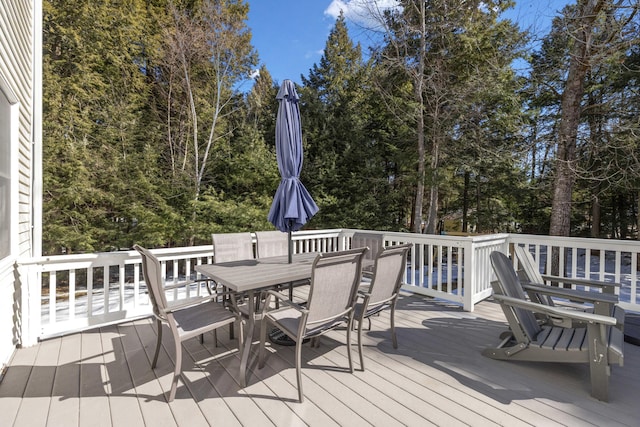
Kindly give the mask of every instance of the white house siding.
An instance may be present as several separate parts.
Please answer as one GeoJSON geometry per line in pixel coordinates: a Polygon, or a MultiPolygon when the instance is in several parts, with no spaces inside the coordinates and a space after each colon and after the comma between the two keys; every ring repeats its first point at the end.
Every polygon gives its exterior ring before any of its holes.
{"type": "MultiPolygon", "coordinates": [[[[22,304],[19,287],[16,283],[15,261],[40,255],[41,239],[41,98],[41,53],[42,9],[41,0],[0,0],[0,98],[0,102],[9,103],[15,120],[7,120],[6,113],[4,123],[12,122],[11,130],[0,131],[0,144],[9,145],[11,154],[10,189],[11,214],[2,221],[3,235],[9,236],[11,242],[9,255],[0,258],[0,366],[5,366],[23,335],[19,329],[23,323],[19,316],[22,304]]],[[[4,199],[0,203],[6,203],[4,199]]]]}

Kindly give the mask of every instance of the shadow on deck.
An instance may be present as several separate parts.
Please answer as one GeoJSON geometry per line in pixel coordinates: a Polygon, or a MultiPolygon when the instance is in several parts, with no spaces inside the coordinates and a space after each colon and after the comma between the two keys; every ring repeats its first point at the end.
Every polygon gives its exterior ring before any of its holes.
{"type": "Polygon", "coordinates": [[[353,346],[356,371],[348,374],[344,331],[337,331],[324,338],[319,348],[305,347],[303,351],[303,376],[305,403],[297,403],[293,347],[272,346],[265,368],[259,370],[253,358],[247,387],[241,390],[236,379],[239,366],[235,341],[222,331],[216,348],[212,333],[206,336],[204,346],[197,339],[185,343],[184,378],[179,384],[175,401],[169,404],[165,397],[172,374],[173,345],[168,334],[155,372],[150,368],[155,342],[155,325],[147,319],[87,331],[41,342],[38,346],[17,350],[0,386],[0,412],[7,425],[23,426],[48,425],[293,425],[307,424],[342,425],[637,425],[640,413],[637,397],[640,393],[640,347],[627,344],[625,348],[625,366],[612,368],[609,403],[599,402],[590,396],[588,367],[584,365],[496,361],[480,356],[481,349],[497,344],[499,335],[507,326],[499,306],[489,300],[479,304],[473,313],[465,312],[458,306],[417,296],[403,295],[400,300],[396,320],[399,348],[393,350],[388,331],[388,312],[373,318],[373,330],[366,332],[365,349],[366,372],[358,369],[357,346],[353,346]]]}

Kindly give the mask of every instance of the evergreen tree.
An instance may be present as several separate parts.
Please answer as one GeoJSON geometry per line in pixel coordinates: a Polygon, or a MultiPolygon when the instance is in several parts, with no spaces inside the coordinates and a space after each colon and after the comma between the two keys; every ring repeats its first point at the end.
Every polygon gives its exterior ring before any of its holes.
{"type": "Polygon", "coordinates": [[[301,106],[306,159],[302,172],[303,181],[320,207],[320,211],[312,221],[312,225],[329,227],[382,228],[392,227],[386,219],[395,212],[389,203],[389,173],[396,174],[395,170],[390,172],[383,152],[386,142],[368,130],[374,117],[369,106],[371,90],[367,67],[363,64],[360,44],[354,45],[348,34],[344,16],[340,15],[326,42],[324,53],[319,63],[313,66],[308,76],[302,79],[304,86],[301,90],[301,106]]]}
{"type": "Polygon", "coordinates": [[[99,3],[83,0],[47,1],[43,4],[44,14],[44,127],[44,215],[43,246],[46,253],[106,250],[130,245],[138,230],[143,235],[149,233],[136,228],[143,220],[149,228],[164,228],[169,223],[170,209],[160,200],[150,200],[152,196],[142,197],[138,190],[145,187],[147,195],[157,193],[156,181],[145,178],[144,169],[150,154],[146,151],[148,134],[144,131],[149,94],[144,68],[155,39],[148,30],[154,28],[153,7],[140,0],[133,0],[114,3],[99,3]]]}
{"type": "Polygon", "coordinates": [[[629,41],[622,37],[631,25],[638,8],[637,2],[615,2],[611,0],[578,0],[576,6],[565,9],[569,51],[569,65],[561,99],[561,113],[558,127],[557,148],[554,166],[554,189],[549,234],[560,236],[568,236],[571,232],[571,208],[575,178],[577,154],[577,141],[587,76],[590,70],[621,48],[627,48],[629,41]]]}
{"type": "MultiPolygon", "coordinates": [[[[479,126],[491,112],[490,107],[500,106],[503,112],[510,109],[512,115],[517,102],[506,93],[515,88],[513,72],[509,68],[523,40],[511,23],[497,21],[500,14],[513,2],[468,2],[463,5],[449,0],[422,2],[408,0],[401,2],[402,7],[381,17],[387,29],[383,45],[376,52],[376,66],[388,69],[386,88],[403,87],[407,82],[411,87],[411,109],[401,112],[414,123],[416,143],[414,147],[416,176],[411,230],[421,233],[424,222],[424,232],[436,233],[441,188],[447,181],[445,161],[465,151],[460,144],[472,141],[476,147],[490,147],[496,142],[477,137],[479,126]],[[474,122],[476,137],[457,137],[474,122]],[[499,101],[493,90],[497,90],[504,97],[499,101]],[[423,222],[423,207],[426,203],[428,210],[423,222]],[[424,202],[426,187],[428,191],[428,202],[424,202]]],[[[395,92],[388,88],[387,93],[395,92]]]]}

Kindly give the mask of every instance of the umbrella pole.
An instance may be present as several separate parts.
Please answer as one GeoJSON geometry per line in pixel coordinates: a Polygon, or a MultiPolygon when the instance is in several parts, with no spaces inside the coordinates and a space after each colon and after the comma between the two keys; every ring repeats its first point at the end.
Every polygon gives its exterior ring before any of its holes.
{"type": "Polygon", "coordinates": [[[288,262],[291,263],[292,263],[292,255],[293,249],[292,236],[292,232],[290,231],[288,231],[288,262]]]}

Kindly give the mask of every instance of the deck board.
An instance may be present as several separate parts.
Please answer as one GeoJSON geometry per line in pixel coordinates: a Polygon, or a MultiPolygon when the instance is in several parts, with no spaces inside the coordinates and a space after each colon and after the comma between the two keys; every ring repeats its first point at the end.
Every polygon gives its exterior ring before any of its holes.
{"type": "Polygon", "coordinates": [[[92,330],[81,334],[81,359],[76,362],[80,367],[80,373],[79,426],[103,426],[107,427],[112,425],[110,408],[109,403],[109,394],[108,384],[105,382],[107,377],[102,344],[102,336],[103,332],[100,330],[92,330]]]}
{"type": "Polygon", "coordinates": [[[206,334],[204,346],[196,339],[184,343],[183,373],[174,402],[165,402],[173,373],[174,344],[166,328],[157,368],[150,369],[156,338],[155,322],[148,318],[43,341],[36,346],[17,350],[0,385],[0,411],[3,425],[24,426],[66,425],[89,426],[163,426],[252,425],[269,426],[465,425],[480,426],[509,425],[636,426],[640,413],[637,397],[640,393],[640,347],[626,343],[624,367],[612,366],[609,404],[591,398],[588,366],[580,365],[497,361],[482,357],[479,351],[498,342],[498,336],[507,326],[499,306],[488,300],[477,305],[472,313],[462,311],[457,305],[403,293],[396,316],[399,348],[394,350],[390,340],[388,311],[372,318],[372,328],[364,333],[365,372],[359,369],[355,330],[353,334],[354,374],[349,373],[344,330],[335,331],[322,338],[320,348],[303,348],[303,387],[306,401],[298,404],[294,362],[294,347],[270,346],[264,369],[257,368],[257,356],[251,360],[247,388],[240,389],[237,379],[239,364],[236,340],[230,340],[226,329],[218,333],[218,347],[214,343],[214,334],[206,334]]]}
{"type": "Polygon", "coordinates": [[[74,362],[80,359],[81,355],[81,335],[77,334],[71,334],[60,339],[61,344],[57,362],[57,367],[53,382],[52,396],[69,396],[66,398],[52,398],[50,404],[48,418],[48,425],[78,425],[79,421],[80,389],[80,365],[74,362]]]}

